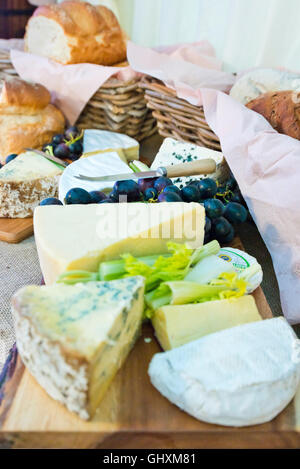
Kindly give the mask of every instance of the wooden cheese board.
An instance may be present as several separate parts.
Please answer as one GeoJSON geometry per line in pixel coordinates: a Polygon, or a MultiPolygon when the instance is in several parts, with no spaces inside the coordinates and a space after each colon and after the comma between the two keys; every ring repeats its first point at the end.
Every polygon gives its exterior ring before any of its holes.
{"type": "Polygon", "coordinates": [[[19,243],[33,234],[33,218],[31,217],[29,218],[17,218],[13,219],[5,218],[0,218],[0,241],[4,241],[10,243],[19,243]]]}
{"type": "MultiPolygon", "coordinates": [[[[3,399],[0,408],[0,448],[113,448],[292,448],[300,448],[300,390],[293,401],[277,418],[266,424],[242,428],[226,427],[204,423],[197,420],[180,410],[166,399],[151,385],[147,372],[148,366],[153,354],[161,351],[153,333],[152,326],[145,324],[142,335],[122,368],[112,383],[93,420],[89,422],[83,421],[48,396],[24,367],[19,357],[11,377],[2,388],[3,399]]],[[[264,319],[272,317],[272,312],[260,287],[253,294],[260,313],[264,319]]],[[[240,241],[237,237],[232,246],[243,249],[240,241]]]]}

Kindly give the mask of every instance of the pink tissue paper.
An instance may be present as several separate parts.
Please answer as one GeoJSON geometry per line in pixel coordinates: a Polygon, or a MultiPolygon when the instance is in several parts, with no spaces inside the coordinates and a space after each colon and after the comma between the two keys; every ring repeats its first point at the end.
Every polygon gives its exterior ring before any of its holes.
{"type": "Polygon", "coordinates": [[[210,89],[201,90],[206,120],[212,129],[220,139],[223,153],[239,185],[252,216],[271,255],[279,286],[282,308],[285,316],[292,325],[300,322],[300,230],[300,165],[300,142],[288,136],[280,134],[272,128],[265,118],[236,101],[226,94],[210,89]]]}
{"type": "Polygon", "coordinates": [[[46,87],[53,95],[53,101],[62,111],[70,123],[74,124],[86,104],[102,84],[106,82],[110,77],[114,76],[121,80],[129,80],[139,75],[129,67],[120,67],[102,66],[88,63],[67,65],[62,65],[47,58],[17,50],[11,50],[11,59],[15,68],[22,79],[40,83],[46,87]]]}
{"type": "Polygon", "coordinates": [[[208,41],[201,41],[197,43],[180,45],[165,48],[161,47],[156,50],[140,46],[129,41],[127,47],[127,53],[128,61],[132,68],[137,71],[154,77],[163,81],[166,86],[176,90],[177,96],[186,100],[190,103],[196,105],[202,105],[201,88],[206,87],[213,88],[222,91],[228,92],[236,80],[233,74],[221,71],[221,62],[216,58],[214,49],[208,41]]]}

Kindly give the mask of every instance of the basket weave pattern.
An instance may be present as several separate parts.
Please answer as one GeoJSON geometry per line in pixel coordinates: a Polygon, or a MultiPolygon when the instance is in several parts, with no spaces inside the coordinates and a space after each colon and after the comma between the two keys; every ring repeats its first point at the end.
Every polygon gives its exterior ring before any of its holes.
{"type": "Polygon", "coordinates": [[[205,119],[203,107],[193,105],[182,99],[177,97],[175,91],[165,86],[163,82],[152,77],[147,76],[143,78],[140,85],[145,91],[145,96],[148,108],[152,110],[153,116],[157,121],[158,131],[161,136],[165,137],[169,137],[203,146],[220,151],[221,149],[219,139],[213,132],[207,123],[205,119]]]}
{"type": "Polygon", "coordinates": [[[4,79],[8,76],[17,76],[17,73],[12,64],[10,58],[10,51],[8,50],[0,49],[0,78],[4,79]]]}
{"type": "Polygon", "coordinates": [[[79,117],[77,124],[81,129],[90,128],[95,128],[113,131],[123,133],[135,138],[139,141],[157,132],[156,121],[151,112],[147,107],[143,89],[140,86],[140,79],[134,79],[127,81],[121,81],[115,78],[111,78],[101,86],[90,100],[79,117]]]}
{"type": "MultiPolygon", "coordinates": [[[[122,81],[115,78],[111,78],[101,86],[89,101],[82,112],[77,122],[78,127],[82,129],[91,128],[109,130],[126,134],[140,141],[153,134],[157,131],[156,121],[147,105],[144,89],[140,87],[140,78],[127,81],[122,81]]],[[[17,73],[12,64],[10,58],[10,53],[8,50],[0,49],[0,80],[10,76],[17,76],[17,73]]]]}

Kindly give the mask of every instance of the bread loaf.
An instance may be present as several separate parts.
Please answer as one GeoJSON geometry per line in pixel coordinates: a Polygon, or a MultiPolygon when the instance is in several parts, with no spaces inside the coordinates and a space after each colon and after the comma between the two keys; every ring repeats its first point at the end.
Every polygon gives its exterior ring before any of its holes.
{"type": "Polygon", "coordinates": [[[47,57],[64,64],[84,63],[86,62],[105,65],[112,65],[126,59],[126,41],[117,19],[111,10],[103,6],[94,6],[85,2],[67,1],[57,5],[44,5],[36,9],[33,16],[29,20],[26,28],[25,41],[25,48],[28,52],[47,57]]]}
{"type": "Polygon", "coordinates": [[[20,153],[26,148],[41,148],[43,144],[50,141],[54,134],[64,131],[65,121],[63,114],[54,106],[50,102],[51,96],[47,89],[42,85],[30,83],[14,77],[0,81],[0,162],[5,162],[6,156],[12,153],[20,153]]]}
{"type": "Polygon", "coordinates": [[[288,135],[293,138],[300,139],[300,92],[290,91],[284,91],[268,92],[249,102],[246,106],[264,116],[275,130],[281,133],[288,135]]]}

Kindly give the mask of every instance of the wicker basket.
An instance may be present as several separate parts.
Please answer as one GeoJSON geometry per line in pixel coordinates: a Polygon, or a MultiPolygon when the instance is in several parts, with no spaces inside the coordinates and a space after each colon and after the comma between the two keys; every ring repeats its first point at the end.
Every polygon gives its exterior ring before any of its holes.
{"type": "Polygon", "coordinates": [[[171,137],[181,141],[185,141],[220,151],[221,149],[219,139],[210,128],[205,119],[203,107],[193,105],[182,99],[177,97],[175,91],[165,86],[163,82],[152,77],[147,76],[142,79],[140,86],[145,89],[145,96],[148,108],[152,110],[153,117],[157,120],[158,131],[162,137],[171,137]]]}
{"type": "Polygon", "coordinates": [[[114,131],[126,134],[140,141],[145,138],[153,134],[157,131],[156,121],[148,107],[144,95],[144,91],[140,86],[141,79],[134,79],[127,81],[121,81],[115,78],[111,78],[105,83],[99,89],[90,100],[81,114],[77,122],[78,127],[83,129],[88,128],[95,128],[114,131]]]}
{"type": "Polygon", "coordinates": [[[17,73],[12,64],[10,58],[10,51],[8,50],[0,49],[0,78],[4,78],[8,76],[17,76],[17,73]]]}

